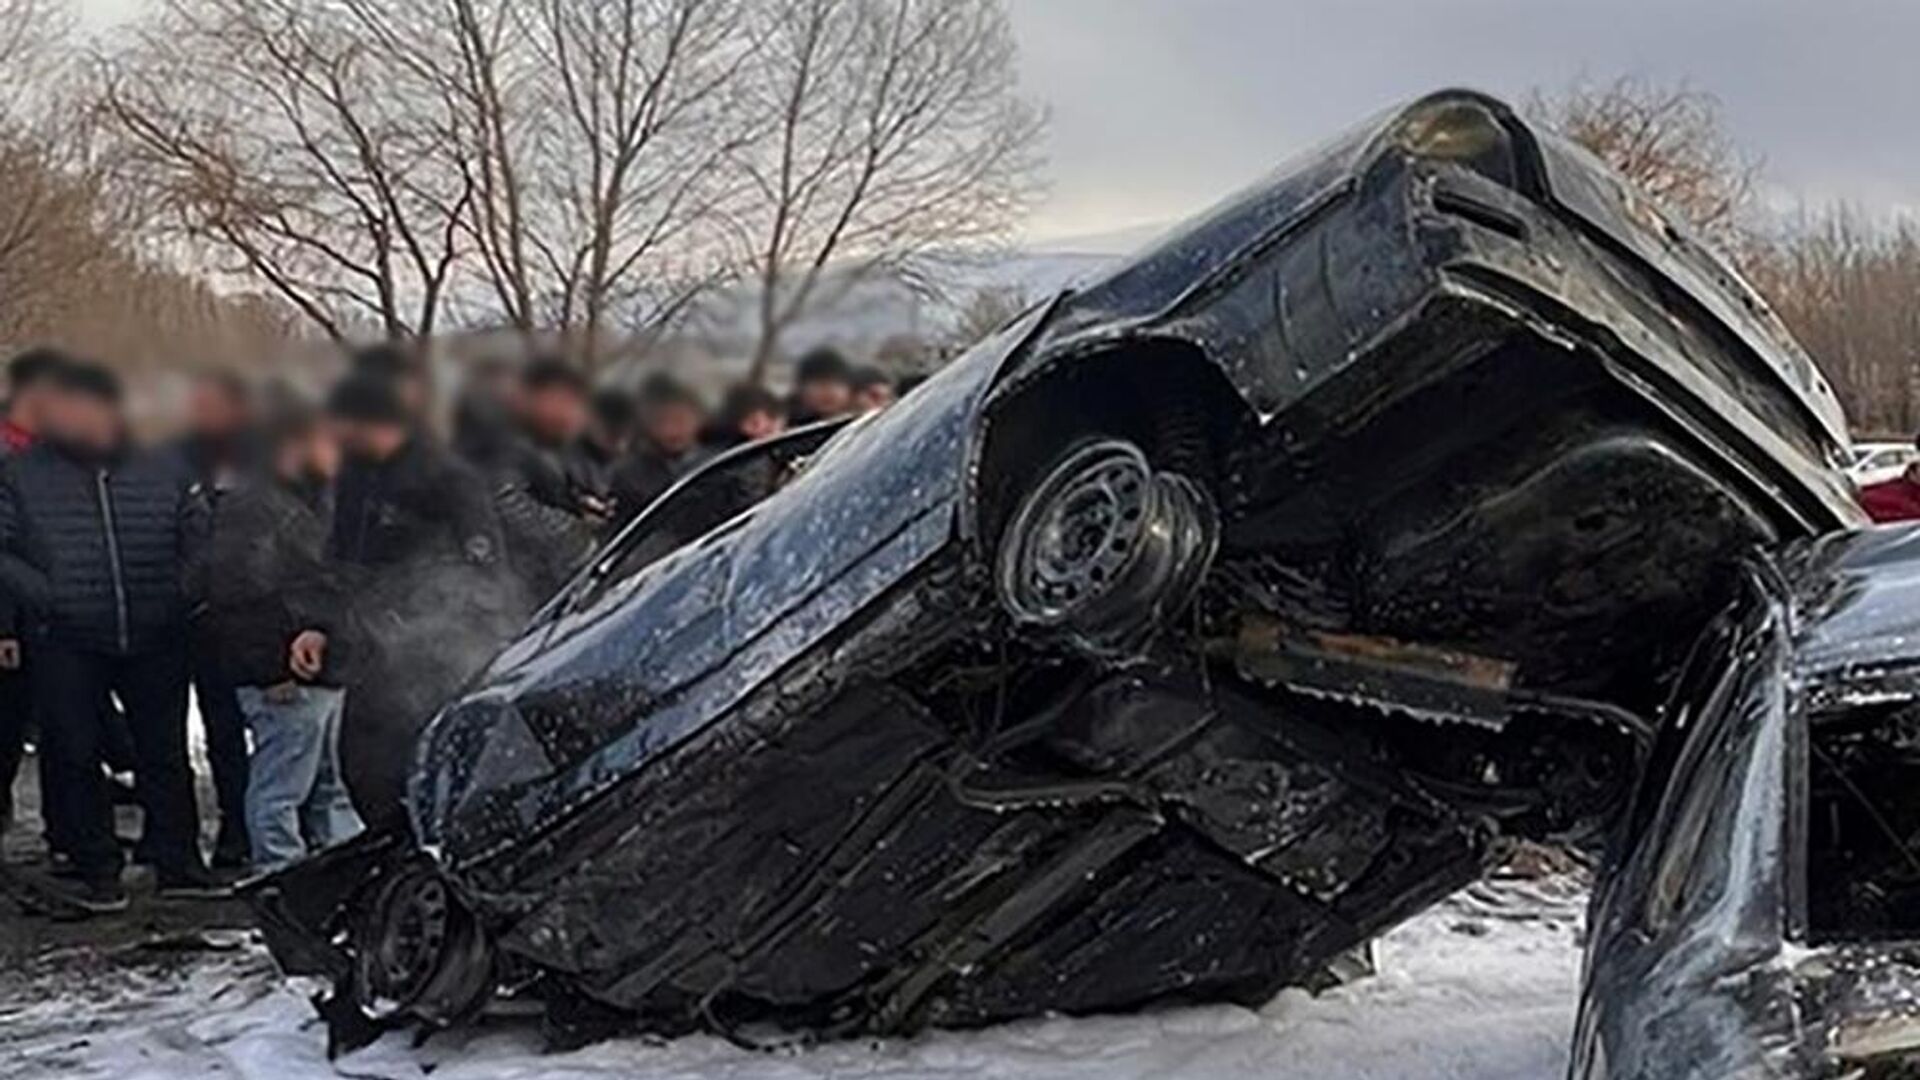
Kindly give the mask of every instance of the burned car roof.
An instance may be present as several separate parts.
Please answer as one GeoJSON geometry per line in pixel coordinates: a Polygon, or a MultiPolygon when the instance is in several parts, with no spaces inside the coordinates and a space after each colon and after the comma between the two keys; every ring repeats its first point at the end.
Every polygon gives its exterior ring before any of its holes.
{"type": "Polygon", "coordinates": [[[1604,172],[1481,95],[1448,91],[1361,125],[1230,201],[1098,283],[1035,308],[881,416],[732,454],[691,478],[627,530],[418,740],[405,822],[264,884],[255,895],[279,952],[336,978],[335,1031],[409,1021],[452,1024],[507,990],[538,1001],[563,1042],[612,1014],[662,1031],[775,1023],[821,1032],[890,1031],[1182,1000],[1260,1000],[1472,879],[1516,838],[1596,844],[1632,788],[1657,713],[1695,637],[1739,591],[1745,554],[1860,520],[1835,466],[1845,439],[1825,385],[1747,291],[1604,172]]]}

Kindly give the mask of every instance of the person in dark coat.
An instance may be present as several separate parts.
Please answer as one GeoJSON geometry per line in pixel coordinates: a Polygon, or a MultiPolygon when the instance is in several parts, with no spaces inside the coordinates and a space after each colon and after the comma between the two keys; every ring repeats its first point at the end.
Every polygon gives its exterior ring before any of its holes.
{"type": "Polygon", "coordinates": [[[587,427],[570,447],[566,457],[567,480],[575,498],[593,516],[604,520],[611,517],[614,507],[613,476],[632,448],[636,411],[633,395],[617,388],[602,388],[594,392],[589,402],[587,427]]]}
{"type": "Polygon", "coordinates": [[[120,877],[125,862],[114,837],[110,794],[101,767],[105,693],[123,701],[134,740],[138,794],[145,813],[147,845],[163,896],[207,896],[221,891],[202,862],[186,731],[188,700],[187,618],[200,580],[198,565],[206,532],[205,506],[198,492],[171,456],[139,452],[128,443],[119,409],[120,386],[110,373],[89,364],[63,368],[44,441],[0,469],[0,582],[18,603],[27,647],[36,660],[32,691],[47,767],[46,804],[66,845],[80,886],[74,902],[95,913],[126,908],[120,877]]]}
{"type": "Polygon", "coordinates": [[[894,383],[883,371],[874,367],[860,367],[853,370],[850,378],[854,410],[863,413],[884,411],[896,402],[897,396],[894,383]]]}
{"type": "Polygon", "coordinates": [[[330,526],[330,485],[339,464],[337,449],[317,414],[290,404],[274,418],[261,466],[216,506],[210,564],[220,572],[209,576],[207,627],[223,683],[233,688],[254,742],[245,800],[252,862],[259,869],[276,869],[355,835],[362,828],[346,790],[339,766],[339,736],[345,695],[340,685],[345,598],[338,575],[325,556],[330,526]]]}
{"type": "MultiPolygon", "coordinates": [[[[31,724],[32,710],[26,663],[15,606],[10,593],[0,589],[0,835],[5,833],[13,820],[14,805],[12,794],[31,724]]],[[[0,423],[0,460],[29,451],[38,440],[58,370],[72,363],[71,358],[53,349],[34,349],[16,356],[7,366],[8,395],[4,421],[0,423]]]]}
{"type": "Polygon", "coordinates": [[[755,383],[743,382],[730,387],[722,399],[721,405],[706,441],[716,450],[724,450],[774,437],[786,429],[786,412],[779,398],[770,391],[755,383]]]}
{"type": "Polygon", "coordinates": [[[505,543],[485,478],[422,432],[392,383],[377,375],[350,375],[330,396],[329,409],[344,455],[328,549],[343,575],[356,654],[346,673],[347,694],[341,753],[343,771],[360,817],[370,823],[384,821],[399,808],[414,739],[436,710],[513,633],[519,618],[505,562],[505,543]]]}
{"type": "Polygon", "coordinates": [[[638,402],[640,440],[631,458],[614,473],[612,484],[617,520],[623,523],[631,520],[708,458],[700,440],[705,426],[705,411],[699,398],[680,381],[663,375],[650,378],[641,390],[638,402]]]}
{"type": "Polygon", "coordinates": [[[567,470],[569,449],[586,425],[586,384],[577,371],[558,358],[542,358],[524,368],[508,393],[495,383],[478,383],[462,398],[457,413],[455,445],[462,459],[487,479],[505,541],[507,559],[521,587],[520,596],[529,613],[562,585],[587,555],[604,515],[578,499],[567,470]]]}
{"type": "Polygon", "coordinates": [[[515,402],[517,423],[506,459],[494,473],[495,499],[512,563],[533,606],[538,607],[572,576],[592,547],[598,529],[608,519],[608,508],[598,500],[583,497],[569,479],[569,455],[588,425],[588,387],[583,375],[562,359],[537,358],[523,370],[515,402]]]}
{"type": "MultiPolygon", "coordinates": [[[[193,687],[205,736],[206,754],[213,781],[219,818],[213,861],[215,869],[241,869],[248,864],[250,845],[247,832],[246,791],[249,772],[249,753],[245,724],[234,686],[223,679],[202,625],[195,625],[191,659],[193,687]]],[[[253,466],[259,453],[251,388],[234,372],[203,373],[194,379],[189,393],[187,430],[170,448],[205,495],[217,523],[219,504],[253,466]]]]}
{"type": "Polygon", "coordinates": [[[820,347],[803,356],[796,368],[795,388],[789,409],[789,425],[799,427],[842,416],[855,411],[853,377],[853,368],[839,352],[829,347],[820,347]]]}

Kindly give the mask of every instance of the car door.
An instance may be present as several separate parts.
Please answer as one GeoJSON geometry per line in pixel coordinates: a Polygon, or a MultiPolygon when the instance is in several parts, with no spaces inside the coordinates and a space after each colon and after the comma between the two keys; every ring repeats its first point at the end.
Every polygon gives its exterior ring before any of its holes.
{"type": "Polygon", "coordinates": [[[1784,581],[1769,567],[1747,571],[1738,600],[1698,643],[1670,702],[1663,730],[1597,891],[1571,1073],[1574,1080],[1706,1080],[1809,1075],[1813,1066],[1796,1024],[1791,948],[1804,905],[1798,896],[1806,729],[1789,676],[1793,659],[1791,610],[1784,581]]]}

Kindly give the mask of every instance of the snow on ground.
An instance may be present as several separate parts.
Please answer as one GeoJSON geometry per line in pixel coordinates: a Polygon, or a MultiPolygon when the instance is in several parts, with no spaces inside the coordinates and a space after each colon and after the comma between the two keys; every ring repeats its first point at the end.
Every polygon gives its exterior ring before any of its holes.
{"type": "Polygon", "coordinates": [[[565,1055],[543,1055],[532,1030],[504,1022],[475,1033],[437,1038],[421,1049],[398,1035],[330,1065],[303,989],[280,981],[255,945],[191,954],[151,953],[144,961],[88,970],[78,981],[51,976],[30,985],[70,984],[50,1000],[0,1000],[0,1077],[120,1077],[126,1080],[425,1080],[605,1080],[616,1076],[666,1080],[968,1080],[1007,1077],[1053,1080],[1183,1079],[1240,1080],[1457,1078],[1535,1080],[1563,1073],[1577,986],[1580,894],[1572,887],[1510,882],[1471,889],[1389,934],[1378,945],[1379,974],[1315,997],[1291,990],[1260,1011],[1228,1007],[1182,1009],[1141,1016],[1037,1020],[978,1032],[932,1033],[915,1039],[858,1041],[777,1053],[752,1053],[715,1038],[617,1040],[565,1055]]]}

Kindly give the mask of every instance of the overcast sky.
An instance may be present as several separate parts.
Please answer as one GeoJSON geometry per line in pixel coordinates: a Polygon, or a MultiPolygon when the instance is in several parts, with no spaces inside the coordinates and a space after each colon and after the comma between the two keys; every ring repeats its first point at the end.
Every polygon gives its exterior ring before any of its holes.
{"type": "MultiPolygon", "coordinates": [[[[1920,0],[1009,0],[1022,46],[1025,89],[1053,112],[1048,152],[1051,195],[1030,224],[1036,238],[1073,237],[1177,218],[1250,180],[1294,150],[1396,100],[1454,83],[1519,97],[1533,87],[1560,88],[1583,76],[1599,82],[1629,73],[1663,81],[1685,80],[1720,97],[1734,135],[1765,159],[1770,198],[1780,202],[1845,198],[1879,211],[1920,207],[1920,61],[1920,0]]],[[[138,9],[143,0],[80,0],[89,21],[103,25],[138,9]]]]}

